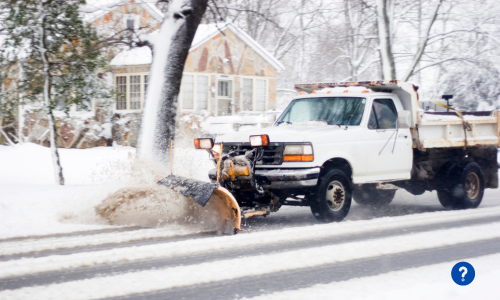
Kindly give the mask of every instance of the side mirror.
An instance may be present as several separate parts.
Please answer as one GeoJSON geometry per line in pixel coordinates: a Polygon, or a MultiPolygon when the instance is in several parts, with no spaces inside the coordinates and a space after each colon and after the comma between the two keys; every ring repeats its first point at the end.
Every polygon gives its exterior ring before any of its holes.
{"type": "Polygon", "coordinates": [[[410,111],[404,110],[405,111],[398,112],[398,128],[406,129],[411,127],[411,115],[410,111]]]}

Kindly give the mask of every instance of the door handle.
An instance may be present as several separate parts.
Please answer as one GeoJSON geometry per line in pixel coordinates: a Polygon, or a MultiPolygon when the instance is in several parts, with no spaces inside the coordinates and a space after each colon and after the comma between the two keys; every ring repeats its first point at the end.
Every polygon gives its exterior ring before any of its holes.
{"type": "Polygon", "coordinates": [[[408,138],[408,135],[404,134],[400,134],[397,136],[403,138],[404,136],[405,139],[408,138]]]}

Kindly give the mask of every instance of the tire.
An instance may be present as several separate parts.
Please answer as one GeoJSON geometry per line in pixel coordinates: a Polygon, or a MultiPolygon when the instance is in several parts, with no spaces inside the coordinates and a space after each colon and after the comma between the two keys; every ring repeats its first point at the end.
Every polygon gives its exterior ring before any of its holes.
{"type": "Polygon", "coordinates": [[[462,165],[453,165],[447,168],[443,175],[445,176],[443,179],[443,187],[437,190],[438,198],[443,207],[453,209],[462,209],[477,208],[480,204],[484,195],[485,184],[483,174],[479,165],[474,162],[468,162],[462,165]]]}
{"type": "Polygon", "coordinates": [[[351,204],[352,193],[350,181],[344,172],[338,169],[332,169],[322,176],[319,181],[317,188],[309,199],[311,211],[316,219],[324,223],[338,222],[342,221],[348,214],[351,204]]]}

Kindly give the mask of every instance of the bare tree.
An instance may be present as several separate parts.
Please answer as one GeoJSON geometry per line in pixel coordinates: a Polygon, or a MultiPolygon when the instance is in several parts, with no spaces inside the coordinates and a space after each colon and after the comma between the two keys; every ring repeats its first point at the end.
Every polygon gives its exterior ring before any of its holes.
{"type": "Polygon", "coordinates": [[[339,17],[343,23],[339,30],[335,30],[341,37],[340,42],[336,47],[343,53],[337,57],[329,64],[334,65],[339,62],[345,62],[349,72],[349,76],[343,80],[358,81],[360,76],[372,68],[379,60],[376,50],[376,13],[373,6],[362,0],[343,0],[343,11],[339,17]]]}
{"type": "MultiPolygon", "coordinates": [[[[398,41],[396,30],[402,22],[409,22],[408,16],[412,10],[421,9],[422,2],[404,3],[396,3],[396,0],[376,0],[377,12],[377,22],[380,59],[382,73],[383,79],[397,79],[397,73],[395,52],[395,45],[398,41]]],[[[416,67],[422,58],[429,40],[431,32],[443,0],[437,0],[437,3],[431,3],[431,8],[428,14],[428,22],[423,31],[424,34],[421,37],[418,28],[416,36],[420,36],[415,52],[410,53],[410,59],[408,64],[408,53],[405,53],[405,61],[408,65],[407,69],[401,77],[402,80],[406,81],[413,75],[416,67]]],[[[405,29],[404,35],[413,35],[405,29]]],[[[402,60],[397,63],[401,64],[402,60]]]]}

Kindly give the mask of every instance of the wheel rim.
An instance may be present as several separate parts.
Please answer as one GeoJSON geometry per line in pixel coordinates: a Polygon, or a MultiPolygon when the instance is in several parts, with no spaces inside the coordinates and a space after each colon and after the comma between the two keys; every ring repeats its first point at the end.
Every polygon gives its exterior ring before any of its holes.
{"type": "Polygon", "coordinates": [[[467,175],[465,183],[465,191],[469,199],[473,199],[477,197],[479,193],[480,189],[480,182],[479,178],[477,174],[473,172],[472,172],[467,175]]]}
{"type": "Polygon", "coordinates": [[[331,211],[336,211],[340,210],[343,206],[345,202],[345,190],[342,184],[338,181],[333,181],[328,185],[326,193],[326,202],[331,211]]]}

